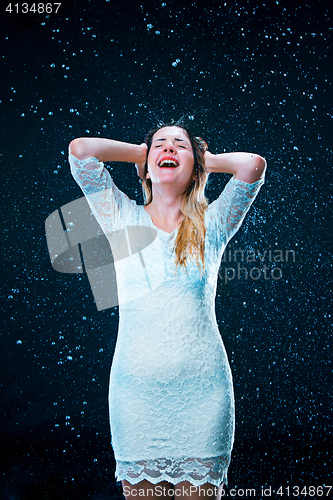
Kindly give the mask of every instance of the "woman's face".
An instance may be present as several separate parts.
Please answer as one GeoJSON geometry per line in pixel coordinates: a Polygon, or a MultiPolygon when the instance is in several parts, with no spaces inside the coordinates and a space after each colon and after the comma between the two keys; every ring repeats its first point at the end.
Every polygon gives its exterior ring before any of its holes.
{"type": "Polygon", "coordinates": [[[191,143],[186,132],[182,128],[175,126],[161,128],[153,135],[151,147],[148,156],[148,167],[147,178],[150,178],[153,184],[161,186],[165,185],[170,186],[174,185],[177,191],[185,192],[187,188],[192,182],[195,175],[194,170],[194,157],[191,143]]]}

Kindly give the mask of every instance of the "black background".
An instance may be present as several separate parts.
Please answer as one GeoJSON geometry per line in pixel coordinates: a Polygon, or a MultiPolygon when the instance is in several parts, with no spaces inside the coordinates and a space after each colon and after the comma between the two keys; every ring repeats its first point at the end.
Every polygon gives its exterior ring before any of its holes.
{"type": "MultiPolygon", "coordinates": [[[[270,269],[279,266],[281,279],[246,279],[244,270],[239,278],[224,283],[225,262],[220,274],[216,304],[217,318],[233,371],[236,402],[236,440],[229,475],[229,488],[255,488],[258,499],[261,486],[272,486],[272,498],[287,498],[286,487],[330,484],[332,439],[331,282],[331,233],[332,97],[330,4],[325,1],[208,1],[182,2],[74,1],[63,2],[57,14],[22,13],[22,3],[12,4],[13,13],[5,12],[9,2],[1,3],[1,170],[3,238],[1,369],[1,499],[122,499],[121,488],[114,480],[114,463],[110,442],[107,399],[109,372],[116,338],[118,309],[97,312],[86,276],[59,274],[52,269],[46,243],[44,223],[49,214],[83,195],[68,172],[67,145],[76,136],[99,136],[141,144],[147,130],[159,120],[186,116],[193,131],[208,141],[210,152],[251,151],[266,157],[268,165],[267,181],[230,248],[256,251],[295,250],[295,259],[277,264],[265,258],[270,269]],[[282,484],[284,497],[275,493],[282,484]]],[[[133,166],[118,164],[109,166],[118,187],[141,203],[141,189],[133,166]]],[[[222,190],[228,176],[211,174],[207,194],[211,202],[222,190]]],[[[243,266],[263,269],[261,261],[243,266]]]]}

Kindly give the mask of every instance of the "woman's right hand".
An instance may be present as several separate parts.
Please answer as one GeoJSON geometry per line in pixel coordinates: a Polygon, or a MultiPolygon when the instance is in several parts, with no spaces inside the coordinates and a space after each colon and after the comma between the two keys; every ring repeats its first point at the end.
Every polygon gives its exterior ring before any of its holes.
{"type": "Polygon", "coordinates": [[[141,150],[141,157],[138,163],[135,163],[135,168],[136,166],[137,173],[140,178],[143,178],[145,174],[145,166],[147,158],[147,153],[148,149],[146,144],[144,143],[143,142],[140,146],[141,150]]]}

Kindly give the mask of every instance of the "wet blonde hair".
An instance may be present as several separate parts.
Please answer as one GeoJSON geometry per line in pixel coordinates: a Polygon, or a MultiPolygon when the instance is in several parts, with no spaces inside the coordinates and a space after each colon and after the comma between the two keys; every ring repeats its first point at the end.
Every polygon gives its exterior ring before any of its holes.
{"type": "MultiPolygon", "coordinates": [[[[185,126],[177,122],[165,123],[160,122],[156,127],[148,132],[145,139],[148,148],[147,159],[152,142],[153,137],[157,131],[163,128],[177,126],[185,131],[191,143],[194,159],[194,166],[195,178],[184,194],[181,206],[181,210],[184,216],[179,226],[173,249],[175,253],[175,262],[177,267],[182,266],[187,272],[186,265],[187,258],[191,257],[195,259],[198,266],[204,271],[205,265],[205,235],[206,231],[204,223],[204,215],[208,205],[204,192],[208,178],[208,174],[205,167],[204,153],[208,150],[207,144],[199,137],[195,137],[193,133],[185,126]]],[[[151,179],[147,179],[148,165],[146,160],[144,176],[142,180],[142,186],[145,205],[149,205],[153,200],[151,179]]]]}

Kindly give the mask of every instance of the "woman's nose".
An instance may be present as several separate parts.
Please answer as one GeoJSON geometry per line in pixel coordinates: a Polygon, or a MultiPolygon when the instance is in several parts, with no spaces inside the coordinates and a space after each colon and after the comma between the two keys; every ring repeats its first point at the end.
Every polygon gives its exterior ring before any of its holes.
{"type": "Polygon", "coordinates": [[[164,151],[166,152],[169,151],[173,153],[175,152],[175,149],[173,144],[171,142],[170,144],[166,144],[164,147],[164,151]]]}

